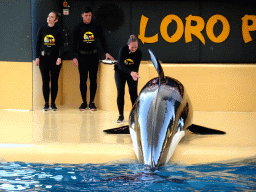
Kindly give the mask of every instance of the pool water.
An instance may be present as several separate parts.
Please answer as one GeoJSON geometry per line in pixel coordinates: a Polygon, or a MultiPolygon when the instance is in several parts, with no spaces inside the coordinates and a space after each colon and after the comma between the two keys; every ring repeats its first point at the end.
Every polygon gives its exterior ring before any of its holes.
{"type": "Polygon", "coordinates": [[[134,162],[126,163],[114,162],[106,164],[82,164],[78,165],[68,164],[38,164],[15,162],[4,162],[0,163],[0,190],[3,191],[125,191],[176,191],[256,191],[256,157],[254,158],[231,162],[197,165],[188,166],[177,164],[169,164],[156,171],[152,172],[148,170],[143,166],[134,162]]]}

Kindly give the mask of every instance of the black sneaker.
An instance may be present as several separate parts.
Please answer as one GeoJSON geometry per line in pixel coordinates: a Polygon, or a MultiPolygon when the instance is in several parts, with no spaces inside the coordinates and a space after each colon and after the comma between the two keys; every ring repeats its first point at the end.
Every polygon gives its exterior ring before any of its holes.
{"type": "Polygon", "coordinates": [[[53,104],[55,103],[51,104],[51,108],[53,111],[57,111],[57,108],[55,104],[53,104]]]}
{"type": "Polygon", "coordinates": [[[84,111],[87,107],[87,103],[85,103],[83,102],[79,108],[80,111],[84,111]]]}
{"type": "Polygon", "coordinates": [[[124,121],[124,116],[122,115],[120,115],[117,121],[117,123],[123,123],[124,121]]]}
{"type": "Polygon", "coordinates": [[[49,104],[47,103],[45,103],[43,110],[46,111],[50,110],[49,109],[49,104]]]}
{"type": "Polygon", "coordinates": [[[89,105],[90,110],[92,111],[96,111],[97,109],[94,103],[95,102],[91,102],[89,105]]]}

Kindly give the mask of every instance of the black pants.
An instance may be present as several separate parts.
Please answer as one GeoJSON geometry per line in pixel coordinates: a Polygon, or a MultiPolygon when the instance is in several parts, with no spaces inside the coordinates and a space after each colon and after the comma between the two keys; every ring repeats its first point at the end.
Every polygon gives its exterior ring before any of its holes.
{"type": "Polygon", "coordinates": [[[79,67],[78,65],[80,77],[80,90],[83,102],[86,103],[87,103],[87,84],[88,74],[89,72],[90,86],[90,102],[93,102],[95,98],[97,87],[97,76],[99,60],[97,54],[93,54],[89,55],[79,55],[79,61],[78,59],[79,67]]]}
{"type": "Polygon", "coordinates": [[[42,78],[43,86],[42,85],[44,100],[45,98],[45,102],[49,103],[49,97],[50,89],[49,84],[51,80],[51,103],[55,103],[58,91],[58,80],[61,67],[61,65],[56,65],[57,58],[54,54],[54,56],[40,56],[40,62],[39,66],[42,78]]]}
{"type": "Polygon", "coordinates": [[[138,82],[139,81],[134,81],[131,76],[131,75],[128,74],[123,72],[118,69],[116,69],[115,72],[115,79],[117,90],[117,104],[119,112],[119,115],[123,115],[124,107],[124,103],[125,87],[126,81],[127,81],[129,89],[130,97],[132,104],[132,106],[135,102],[138,96],[137,90],[138,82]]]}

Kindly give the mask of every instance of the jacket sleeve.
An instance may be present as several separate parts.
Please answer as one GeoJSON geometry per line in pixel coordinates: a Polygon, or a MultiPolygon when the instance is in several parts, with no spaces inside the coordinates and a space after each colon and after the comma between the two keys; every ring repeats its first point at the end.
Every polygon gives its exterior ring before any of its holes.
{"type": "Polygon", "coordinates": [[[141,51],[140,51],[138,56],[135,61],[136,67],[138,68],[134,71],[138,72],[139,71],[139,67],[142,59],[142,55],[141,51]]]}
{"type": "Polygon", "coordinates": [[[36,49],[36,58],[39,58],[40,54],[40,51],[42,39],[42,27],[41,27],[38,32],[37,34],[36,49]]]}
{"type": "Polygon", "coordinates": [[[120,49],[119,53],[118,64],[117,62],[118,69],[128,74],[129,74],[133,71],[129,69],[128,69],[124,63],[123,54],[124,56],[124,47],[120,49]]]}
{"type": "Polygon", "coordinates": [[[78,50],[79,34],[79,28],[77,25],[73,30],[73,31],[71,35],[71,42],[72,52],[72,56],[73,58],[77,58],[78,60],[78,50]]]}

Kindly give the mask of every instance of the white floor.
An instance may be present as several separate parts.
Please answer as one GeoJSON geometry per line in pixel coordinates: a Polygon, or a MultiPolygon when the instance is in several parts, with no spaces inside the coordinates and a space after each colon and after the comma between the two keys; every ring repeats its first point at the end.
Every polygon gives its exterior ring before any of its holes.
{"type": "MultiPolygon", "coordinates": [[[[53,111],[43,112],[42,110],[30,111],[0,110],[0,161],[13,161],[32,162],[55,163],[105,163],[113,161],[127,161],[136,160],[130,136],[128,135],[108,135],[102,132],[105,129],[114,128],[120,126],[116,121],[118,117],[118,112],[99,111],[93,112],[89,110],[81,112],[77,109],[72,109],[63,107],[59,107],[59,111],[53,111]]],[[[181,141],[177,148],[171,161],[179,163],[190,164],[205,163],[237,159],[251,157],[256,155],[256,113],[207,112],[194,112],[193,123],[216,129],[227,131],[227,135],[201,136],[202,135],[189,134],[181,141]]],[[[129,112],[126,112],[124,125],[128,124],[128,118],[129,112]]]]}

